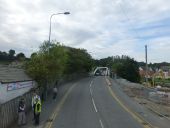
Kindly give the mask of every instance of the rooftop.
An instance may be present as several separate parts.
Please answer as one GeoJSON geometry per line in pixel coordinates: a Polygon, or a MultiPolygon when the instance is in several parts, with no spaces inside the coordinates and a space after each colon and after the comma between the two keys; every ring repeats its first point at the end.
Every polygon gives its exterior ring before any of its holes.
{"type": "Polygon", "coordinates": [[[4,83],[7,82],[23,81],[32,80],[25,72],[24,69],[19,66],[20,67],[9,65],[4,65],[0,64],[0,82],[4,83]]]}

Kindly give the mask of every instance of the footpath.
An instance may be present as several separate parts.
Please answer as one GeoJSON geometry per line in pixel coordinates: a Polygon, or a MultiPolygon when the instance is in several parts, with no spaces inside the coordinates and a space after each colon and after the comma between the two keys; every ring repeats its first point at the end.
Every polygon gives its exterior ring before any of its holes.
{"type": "Polygon", "coordinates": [[[71,87],[74,82],[73,80],[72,82],[61,85],[58,89],[58,92],[56,100],[55,101],[52,97],[52,93],[48,95],[47,99],[42,104],[42,111],[40,117],[40,122],[39,126],[35,126],[34,124],[33,117],[33,113],[34,112],[30,111],[27,113],[26,114],[26,118],[27,122],[26,125],[22,126],[19,127],[17,124],[17,122],[15,122],[15,124],[11,127],[14,128],[44,128],[45,124],[49,121],[50,121],[50,117],[52,114],[54,110],[62,98],[69,88],[70,87],[71,87]]]}

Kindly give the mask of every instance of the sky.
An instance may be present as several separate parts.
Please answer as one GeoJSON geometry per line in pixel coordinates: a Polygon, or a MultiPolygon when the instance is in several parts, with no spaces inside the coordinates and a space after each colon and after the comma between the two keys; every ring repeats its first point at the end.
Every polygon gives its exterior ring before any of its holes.
{"type": "Polygon", "coordinates": [[[65,45],[77,48],[84,48],[96,59],[104,58],[109,56],[122,55],[127,55],[138,61],[145,61],[145,45],[148,45],[148,62],[170,62],[170,0],[31,0],[33,1],[25,0],[0,0],[0,51],[4,51],[8,52],[10,49],[14,49],[16,53],[23,52],[28,57],[34,52],[38,51],[39,47],[43,42],[44,40],[48,40],[49,32],[49,20],[51,15],[55,13],[60,13],[69,11],[71,15],[55,15],[52,19],[52,23],[51,40],[55,40],[64,44],[65,45]]]}

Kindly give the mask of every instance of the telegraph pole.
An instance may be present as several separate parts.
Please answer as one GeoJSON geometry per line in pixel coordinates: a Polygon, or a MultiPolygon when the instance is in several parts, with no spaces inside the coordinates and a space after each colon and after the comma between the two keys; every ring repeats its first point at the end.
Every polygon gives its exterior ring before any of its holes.
{"type": "Polygon", "coordinates": [[[145,45],[145,54],[146,66],[146,72],[145,70],[146,74],[145,72],[146,79],[146,83],[148,86],[148,64],[147,60],[148,62],[147,57],[147,45],[145,45]]]}

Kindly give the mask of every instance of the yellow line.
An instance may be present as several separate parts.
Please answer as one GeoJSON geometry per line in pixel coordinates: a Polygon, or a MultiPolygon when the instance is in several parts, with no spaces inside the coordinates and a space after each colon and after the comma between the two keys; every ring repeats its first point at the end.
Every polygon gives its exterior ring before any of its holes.
{"type": "MultiPolygon", "coordinates": [[[[120,101],[111,88],[112,87],[107,86],[108,89],[111,95],[119,104],[122,108],[130,114],[131,114],[132,117],[140,123],[143,124],[144,126],[142,127],[147,128],[156,128],[153,126],[142,118],[142,117],[128,108],[120,101]],[[143,123],[145,123],[146,122],[148,124],[144,125],[143,123]]],[[[107,77],[106,79],[108,80],[107,77]]]]}
{"type": "Polygon", "coordinates": [[[53,121],[47,123],[44,128],[51,128],[53,123],[53,122],[58,115],[60,111],[68,96],[72,90],[77,84],[74,84],[73,86],[69,88],[69,89],[59,103],[55,109],[53,113],[50,117],[51,118],[49,119],[53,121]]]}

